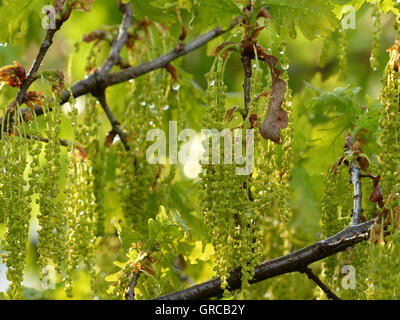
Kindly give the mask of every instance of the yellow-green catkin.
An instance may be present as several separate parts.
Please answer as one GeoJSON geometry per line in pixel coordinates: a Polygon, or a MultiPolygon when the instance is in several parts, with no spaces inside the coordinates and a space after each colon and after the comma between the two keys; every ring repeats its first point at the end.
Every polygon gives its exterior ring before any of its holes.
{"type": "Polygon", "coordinates": [[[10,135],[3,134],[0,140],[1,152],[0,174],[1,180],[1,195],[3,207],[3,219],[5,223],[6,230],[2,244],[2,253],[1,257],[2,261],[7,267],[6,275],[10,283],[10,297],[13,299],[24,299],[22,282],[24,269],[26,265],[26,257],[30,215],[31,211],[31,191],[25,178],[25,171],[27,167],[27,154],[29,141],[24,137],[25,133],[25,125],[23,121],[18,107],[15,108],[14,115],[15,122],[10,135]]]}
{"type": "MultiPolygon", "coordinates": [[[[351,214],[353,206],[353,187],[351,183],[347,166],[343,162],[337,166],[332,167],[329,171],[325,181],[324,191],[321,206],[321,224],[322,228],[321,237],[326,238],[335,234],[347,227],[351,222],[351,214]]],[[[342,289],[339,282],[340,278],[341,266],[350,263],[353,255],[352,250],[336,255],[330,256],[324,260],[321,278],[329,286],[331,290],[336,291],[342,289]]],[[[320,290],[319,298],[325,299],[326,295],[320,290]]],[[[348,296],[350,298],[351,292],[348,296]]]]}
{"type": "Polygon", "coordinates": [[[342,79],[346,79],[348,70],[347,46],[346,30],[342,27],[341,26],[338,30],[338,50],[339,70],[340,78],[342,79]]]}
{"type": "Polygon", "coordinates": [[[395,71],[395,54],[393,53],[391,59],[385,69],[385,75],[384,86],[381,92],[380,101],[382,106],[381,111],[381,118],[379,123],[382,128],[382,130],[379,141],[381,149],[380,155],[381,182],[382,190],[385,200],[391,192],[398,193],[399,191],[400,173],[400,121],[399,98],[399,75],[397,71],[395,71]]]}
{"type": "Polygon", "coordinates": [[[323,42],[321,52],[319,59],[318,65],[322,68],[326,66],[327,61],[329,52],[330,46],[332,39],[330,36],[327,36],[327,37],[323,39],[323,42]]]}
{"type": "Polygon", "coordinates": [[[399,39],[400,37],[400,16],[397,16],[394,24],[394,28],[397,33],[397,37],[395,38],[399,39]]]}
{"type": "MultiPolygon", "coordinates": [[[[338,178],[335,172],[330,171],[327,176],[325,181],[324,192],[322,200],[322,210],[321,214],[322,232],[322,238],[326,238],[340,231],[341,226],[340,222],[339,209],[338,211],[339,205],[338,178]]],[[[327,258],[324,262],[324,267],[323,271],[326,284],[332,288],[334,283],[334,276],[337,263],[337,257],[338,256],[334,255],[327,258]]]]}
{"type": "MultiPolygon", "coordinates": [[[[274,197],[278,190],[280,178],[277,161],[277,146],[271,141],[262,139],[259,135],[255,135],[255,144],[256,154],[255,161],[256,173],[254,179],[254,194],[253,209],[261,218],[262,229],[264,230],[264,249],[264,258],[270,258],[280,255],[281,241],[279,227],[280,223],[279,212],[277,205],[277,197],[274,197]]],[[[264,113],[268,102],[268,98],[264,98],[258,102],[257,112],[264,113]]],[[[268,72],[266,76],[266,81],[269,87],[271,82],[270,75],[268,72]]]]}
{"type": "Polygon", "coordinates": [[[399,286],[400,282],[400,275],[397,270],[400,262],[400,249],[399,245],[400,241],[400,233],[398,229],[392,230],[390,236],[386,236],[386,243],[381,243],[377,244],[371,243],[369,252],[368,253],[368,277],[365,279],[368,287],[365,291],[366,299],[383,300],[398,300],[400,296],[399,286]]]}
{"type": "Polygon", "coordinates": [[[368,272],[369,264],[368,255],[369,257],[369,250],[370,244],[367,242],[363,242],[356,245],[353,249],[351,262],[351,266],[353,266],[355,270],[355,287],[350,289],[350,297],[355,300],[366,300],[366,291],[368,287],[367,282],[369,276],[368,272]]]}
{"type": "MultiPolygon", "coordinates": [[[[226,288],[230,270],[240,266],[242,271],[242,285],[246,291],[248,281],[252,278],[254,270],[253,260],[255,255],[255,214],[250,205],[248,186],[249,186],[249,175],[237,175],[236,170],[237,166],[233,160],[231,164],[225,162],[224,154],[225,139],[232,139],[231,129],[225,127],[224,117],[226,112],[225,93],[226,87],[223,81],[224,68],[227,60],[217,57],[211,71],[206,75],[208,83],[207,96],[207,107],[203,119],[203,129],[222,131],[222,136],[216,135],[217,139],[211,139],[211,134],[207,143],[208,147],[208,153],[207,164],[203,163],[203,171],[201,175],[201,208],[205,222],[208,228],[216,254],[215,271],[221,278],[221,288],[226,288]],[[219,142],[221,146],[220,150],[213,152],[209,148],[219,142]],[[215,156],[219,157],[219,161],[213,161],[215,156]]],[[[247,135],[242,135],[243,140],[247,135]]]]}
{"type": "MultiPolygon", "coordinates": [[[[282,42],[278,49],[280,66],[283,71],[281,77],[287,84],[287,89],[282,107],[287,111],[289,119],[288,129],[282,130],[283,146],[277,146],[271,141],[265,141],[256,135],[255,144],[256,154],[255,159],[254,192],[254,200],[252,204],[255,211],[259,218],[263,235],[259,238],[263,239],[263,259],[271,259],[288,253],[290,249],[290,241],[293,231],[288,223],[292,216],[290,198],[291,200],[291,192],[290,183],[294,161],[294,154],[292,146],[293,142],[292,111],[292,104],[291,91],[288,84],[289,76],[288,77],[289,61],[286,55],[286,43],[282,42]]],[[[279,298],[284,297],[288,291],[287,288],[295,284],[295,279],[289,277],[276,281],[266,282],[252,286],[251,295],[247,295],[253,299],[279,298]]],[[[262,98],[257,104],[257,112],[263,114],[266,110],[268,98],[262,98]]],[[[268,73],[266,81],[270,86],[271,79],[268,73]]]]}
{"type": "Polygon", "coordinates": [[[293,130],[292,107],[292,95],[291,90],[289,87],[289,77],[288,72],[289,64],[289,60],[286,54],[286,42],[282,42],[279,48],[280,56],[281,54],[280,61],[281,66],[284,71],[280,77],[286,82],[287,88],[284,99],[283,106],[288,115],[289,121],[287,128],[282,131],[283,144],[282,147],[283,156],[282,154],[281,174],[280,172],[281,179],[279,184],[280,186],[279,196],[280,200],[278,205],[281,211],[281,221],[287,221],[290,219],[291,213],[290,203],[291,195],[290,181],[292,176],[292,171],[294,164],[295,157],[293,149],[293,130]]]}
{"type": "MultiPolygon", "coordinates": [[[[93,189],[93,182],[92,171],[90,165],[90,160],[86,159],[86,155],[80,146],[70,146],[68,149],[68,163],[67,184],[65,189],[66,197],[65,205],[66,209],[68,230],[67,235],[67,263],[66,278],[64,279],[66,294],[72,297],[72,282],[74,271],[79,268],[81,259],[87,267],[90,275],[93,276],[93,254],[95,243],[96,221],[95,208],[96,210],[95,199],[93,189]]],[[[71,113],[71,122],[74,128],[74,136],[76,140],[84,140],[85,130],[81,124],[77,122],[78,110],[73,106],[71,113]]]]}
{"type": "Polygon", "coordinates": [[[148,206],[153,190],[156,186],[158,173],[161,168],[156,164],[150,164],[146,156],[146,150],[151,143],[145,138],[150,129],[161,128],[163,108],[167,108],[164,89],[167,75],[163,72],[147,75],[128,84],[133,93],[127,102],[128,106],[126,109],[122,126],[127,131],[129,150],[125,150],[120,146],[118,161],[117,178],[121,200],[123,213],[128,226],[144,234],[147,234],[148,219],[154,217],[149,214],[148,206]]]}
{"type": "Polygon", "coordinates": [[[61,268],[65,255],[65,234],[66,222],[63,208],[63,204],[59,197],[60,189],[59,181],[61,169],[61,147],[59,138],[60,136],[60,121],[61,112],[56,103],[49,103],[49,109],[51,106],[52,112],[44,106],[44,119],[46,123],[45,131],[48,141],[45,146],[44,150],[44,154],[46,161],[43,167],[42,172],[43,176],[40,185],[40,193],[37,201],[39,205],[39,213],[37,217],[39,222],[38,239],[37,249],[39,254],[38,263],[40,269],[42,282],[46,279],[49,281],[48,272],[48,267],[55,267],[60,274],[62,272],[61,268]]]}
{"type": "Polygon", "coordinates": [[[100,104],[94,97],[87,97],[86,106],[84,111],[83,124],[83,130],[81,134],[81,140],[78,142],[82,143],[88,155],[88,159],[90,159],[90,166],[91,176],[93,180],[93,191],[95,199],[95,211],[96,231],[96,235],[100,236],[104,235],[105,207],[106,181],[106,160],[108,149],[104,147],[101,139],[105,139],[100,131],[101,122],[99,114],[100,104]]]}
{"type": "MultiPolygon", "coordinates": [[[[380,95],[381,109],[381,117],[379,123],[382,128],[379,139],[380,148],[380,160],[379,167],[381,174],[381,185],[383,196],[386,201],[391,194],[393,200],[399,199],[400,174],[400,148],[398,139],[400,132],[399,88],[398,59],[399,45],[397,40],[393,47],[389,48],[390,59],[385,69],[385,74],[384,85],[380,95]]],[[[399,231],[395,216],[398,210],[397,201],[388,205],[390,217],[390,223],[387,229],[387,234],[383,235],[383,228],[381,228],[381,241],[378,243],[371,243],[369,263],[370,267],[368,277],[368,288],[366,291],[367,298],[372,299],[399,299],[400,294],[398,290],[400,279],[399,274],[396,269],[400,259],[400,253],[399,246],[400,242],[399,231]]]]}
{"type": "Polygon", "coordinates": [[[375,71],[379,68],[379,57],[380,43],[382,35],[382,30],[380,14],[379,6],[377,4],[373,4],[372,7],[372,16],[374,29],[373,40],[373,47],[371,52],[370,59],[369,58],[371,68],[375,71]]]}

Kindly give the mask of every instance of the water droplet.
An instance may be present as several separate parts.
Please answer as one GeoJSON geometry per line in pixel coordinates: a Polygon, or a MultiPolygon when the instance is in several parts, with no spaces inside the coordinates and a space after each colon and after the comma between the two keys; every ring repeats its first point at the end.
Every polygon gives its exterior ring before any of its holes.
{"type": "Polygon", "coordinates": [[[145,101],[141,101],[143,102],[140,102],[141,107],[142,106],[146,106],[146,102],[145,101]]]}
{"type": "Polygon", "coordinates": [[[149,125],[153,126],[151,125],[154,125],[154,123],[155,122],[151,121],[150,120],[149,125]]]}
{"type": "Polygon", "coordinates": [[[289,68],[289,64],[281,64],[282,69],[284,70],[288,70],[289,68]]]}

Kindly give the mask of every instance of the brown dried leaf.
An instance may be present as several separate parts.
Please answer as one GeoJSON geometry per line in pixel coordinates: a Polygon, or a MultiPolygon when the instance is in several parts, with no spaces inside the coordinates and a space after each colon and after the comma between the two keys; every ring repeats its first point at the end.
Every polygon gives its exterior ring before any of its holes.
{"type": "Polygon", "coordinates": [[[228,123],[232,121],[233,119],[234,111],[238,108],[237,106],[233,106],[233,107],[227,110],[225,116],[224,115],[224,120],[228,123]]]}
{"type": "Polygon", "coordinates": [[[66,1],[67,0],[55,0],[54,5],[54,7],[56,10],[57,11],[61,10],[63,6],[66,1]]]}
{"type": "Polygon", "coordinates": [[[269,92],[268,90],[264,90],[259,94],[257,95],[257,99],[260,99],[262,97],[269,97],[269,92]]]}
{"type": "Polygon", "coordinates": [[[14,60],[13,65],[9,65],[5,66],[0,69],[0,81],[4,82],[8,85],[12,87],[20,87],[22,83],[26,80],[26,73],[25,68],[16,61],[15,62],[14,60]]]}
{"type": "Polygon", "coordinates": [[[362,156],[361,156],[357,158],[358,163],[359,162],[361,169],[365,171],[367,170],[369,166],[369,162],[368,159],[362,156]]]}
{"type": "Polygon", "coordinates": [[[88,34],[87,34],[82,37],[82,41],[89,43],[94,41],[97,40],[104,40],[107,36],[108,33],[106,31],[98,29],[93,31],[88,34]]]}
{"type": "Polygon", "coordinates": [[[253,113],[254,114],[250,114],[249,120],[251,125],[251,128],[254,128],[258,126],[257,119],[258,119],[258,115],[253,113]]]}
{"type": "Polygon", "coordinates": [[[73,151],[73,155],[75,162],[81,161],[79,160],[82,159],[85,161],[87,159],[88,155],[86,151],[81,145],[77,144],[75,147],[75,149],[73,151]]]}
{"type": "Polygon", "coordinates": [[[250,37],[253,41],[257,41],[256,40],[261,32],[262,31],[266,28],[263,26],[257,28],[251,33],[250,37]]]}
{"type": "Polygon", "coordinates": [[[286,82],[279,78],[280,73],[276,66],[278,59],[271,55],[265,55],[264,61],[269,65],[271,72],[272,80],[271,91],[267,114],[264,120],[259,129],[260,134],[266,139],[269,139],[274,142],[280,144],[281,142],[280,129],[286,128],[288,124],[288,116],[286,112],[282,107],[284,97],[286,90],[286,82]]]}
{"type": "Polygon", "coordinates": [[[384,205],[383,201],[383,197],[381,188],[379,185],[379,183],[374,183],[374,189],[369,198],[369,201],[374,202],[378,202],[379,205],[382,209],[384,205]]]}
{"type": "Polygon", "coordinates": [[[258,17],[264,17],[266,19],[272,18],[271,17],[268,11],[264,6],[263,8],[261,8],[257,16],[258,17]]]}
{"type": "Polygon", "coordinates": [[[24,115],[24,120],[25,122],[29,122],[32,118],[33,117],[33,113],[32,110],[28,110],[24,115]]]}
{"type": "MultiPolygon", "coordinates": [[[[219,54],[219,52],[225,48],[226,46],[231,45],[235,45],[235,43],[233,42],[222,42],[221,44],[217,46],[215,50],[211,53],[211,56],[215,56],[219,54]]],[[[222,59],[226,59],[229,53],[230,52],[234,50],[232,47],[231,49],[227,49],[222,55],[221,57],[222,59]]]]}
{"type": "Polygon", "coordinates": [[[393,64],[394,71],[398,72],[399,71],[400,61],[400,39],[396,39],[394,45],[387,49],[387,52],[389,52],[390,60],[389,64],[390,63],[393,64]]]}
{"type": "Polygon", "coordinates": [[[377,223],[373,225],[372,232],[371,231],[370,241],[374,243],[380,243],[381,238],[380,233],[381,235],[381,226],[379,222],[379,220],[377,223]]]}
{"type": "Polygon", "coordinates": [[[17,103],[16,101],[12,101],[8,106],[7,111],[9,113],[11,113],[15,110],[17,103]]]}
{"type": "MultiPolygon", "coordinates": [[[[70,16],[72,10],[73,9],[67,6],[66,8],[65,5],[66,4],[68,0],[56,0],[54,4],[54,7],[56,12],[60,12],[65,8],[66,10],[61,18],[62,21],[66,21],[70,16]]],[[[50,14],[46,12],[46,15],[48,15],[50,14]]]]}
{"type": "Polygon", "coordinates": [[[110,131],[107,135],[105,140],[104,142],[104,146],[106,147],[110,147],[112,144],[117,133],[114,131],[110,131]]]}
{"type": "Polygon", "coordinates": [[[24,102],[31,110],[33,110],[35,109],[34,104],[35,104],[41,107],[43,106],[43,102],[44,96],[42,92],[30,91],[28,92],[27,92],[24,102]]]}
{"type": "Polygon", "coordinates": [[[78,0],[72,5],[72,9],[81,10],[81,11],[90,12],[91,9],[93,4],[94,0],[78,0]]]}

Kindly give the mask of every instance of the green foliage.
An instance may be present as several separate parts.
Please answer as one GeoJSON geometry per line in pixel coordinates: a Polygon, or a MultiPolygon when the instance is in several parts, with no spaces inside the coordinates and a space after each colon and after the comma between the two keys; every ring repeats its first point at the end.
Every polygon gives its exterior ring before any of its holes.
{"type": "Polygon", "coordinates": [[[111,275],[107,276],[106,281],[114,283],[109,287],[108,292],[116,297],[125,297],[126,292],[133,278],[137,281],[135,288],[135,297],[141,299],[147,299],[156,297],[171,291],[183,289],[182,263],[196,264],[197,260],[206,261],[214,254],[212,247],[208,245],[202,250],[202,241],[194,241],[190,231],[178,212],[176,211],[167,212],[162,205],[155,219],[149,219],[148,224],[148,233],[144,235],[134,231],[124,230],[114,219],[114,224],[117,229],[120,241],[124,247],[128,246],[125,262],[114,262],[121,270],[111,275]]]}
{"type": "Polygon", "coordinates": [[[0,2],[0,27],[2,31],[0,34],[0,42],[6,42],[17,38],[21,38],[25,36],[28,31],[30,26],[29,22],[31,14],[34,14],[42,16],[41,11],[45,5],[49,5],[52,1],[48,0],[34,0],[30,1],[20,0],[4,0],[2,4],[0,2]]]}
{"type": "Polygon", "coordinates": [[[218,1],[208,0],[195,0],[193,9],[195,16],[194,24],[201,28],[207,27],[211,25],[218,25],[227,30],[230,26],[233,18],[241,13],[238,7],[233,1],[229,0],[222,0],[218,1]]]}
{"type": "Polygon", "coordinates": [[[131,0],[130,2],[132,6],[132,10],[135,17],[142,20],[147,17],[151,20],[168,24],[170,24],[176,21],[176,14],[173,14],[174,11],[172,9],[175,1],[167,1],[169,5],[167,6],[170,8],[162,8],[165,7],[164,1],[150,1],[150,2],[138,0],[131,0]]]}
{"type": "Polygon", "coordinates": [[[329,5],[326,1],[319,0],[301,1],[279,0],[270,0],[268,1],[263,1],[260,6],[263,5],[267,6],[270,13],[273,17],[272,22],[278,32],[282,30],[287,30],[289,35],[293,38],[296,38],[297,34],[296,27],[300,29],[304,36],[310,40],[314,39],[318,36],[327,36],[330,32],[334,31],[338,24],[338,21],[332,11],[333,7],[329,5]]]}

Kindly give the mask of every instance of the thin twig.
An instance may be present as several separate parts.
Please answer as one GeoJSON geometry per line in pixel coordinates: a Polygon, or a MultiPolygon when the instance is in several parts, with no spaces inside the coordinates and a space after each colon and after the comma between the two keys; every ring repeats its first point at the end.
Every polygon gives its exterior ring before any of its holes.
{"type": "Polygon", "coordinates": [[[53,43],[53,38],[56,32],[62,27],[63,21],[58,19],[55,24],[55,29],[47,29],[46,36],[39,49],[39,51],[31,67],[26,79],[22,84],[15,99],[19,106],[24,102],[27,91],[34,81],[37,80],[37,73],[43,61],[46,54],[50,47],[53,43]]]}
{"type": "MultiPolygon", "coordinates": [[[[24,138],[29,139],[46,143],[49,143],[49,139],[43,137],[39,137],[27,134],[22,135],[24,138]]],[[[63,139],[59,139],[60,145],[67,147],[68,147],[74,144],[74,143],[68,140],[63,139]]]]}
{"type": "Polygon", "coordinates": [[[120,10],[123,14],[123,20],[120,26],[119,30],[118,37],[113,43],[109,57],[107,59],[98,73],[101,80],[103,80],[106,76],[113,66],[119,62],[121,58],[120,56],[120,52],[128,39],[128,30],[132,23],[133,13],[130,4],[122,4],[120,1],[120,10]]]}
{"type": "Polygon", "coordinates": [[[136,272],[133,276],[131,280],[125,293],[125,296],[126,300],[135,300],[135,294],[134,290],[137,284],[138,278],[139,280],[140,272],[136,272]]]}
{"type": "Polygon", "coordinates": [[[127,141],[127,136],[125,132],[120,128],[120,122],[116,119],[108,105],[106,100],[105,91],[103,90],[98,90],[100,91],[95,91],[92,93],[99,101],[112,126],[112,131],[114,131],[120,138],[122,143],[123,143],[125,150],[129,150],[129,147],[127,141]]]}
{"type": "Polygon", "coordinates": [[[250,84],[250,79],[252,75],[251,62],[251,57],[244,55],[241,60],[242,60],[244,72],[244,80],[243,84],[244,94],[244,108],[245,112],[244,119],[246,119],[248,114],[249,109],[248,106],[250,102],[251,99],[250,94],[251,89],[250,84]]]}
{"type": "Polygon", "coordinates": [[[322,289],[329,299],[334,300],[342,300],[334,293],[320,280],[318,276],[314,274],[311,268],[307,267],[306,267],[304,271],[304,273],[306,273],[309,279],[313,281],[322,289]]]}
{"type": "Polygon", "coordinates": [[[121,60],[120,52],[128,39],[128,30],[132,23],[133,14],[130,3],[124,4],[119,1],[119,8],[123,15],[123,19],[119,29],[118,37],[113,43],[111,49],[110,54],[101,68],[96,74],[98,78],[98,87],[93,90],[92,93],[95,97],[97,97],[112,126],[112,132],[116,133],[120,138],[124,146],[125,150],[130,150],[126,140],[126,134],[121,130],[120,126],[120,122],[116,119],[108,105],[106,100],[105,89],[105,80],[111,68],[121,60]]]}

